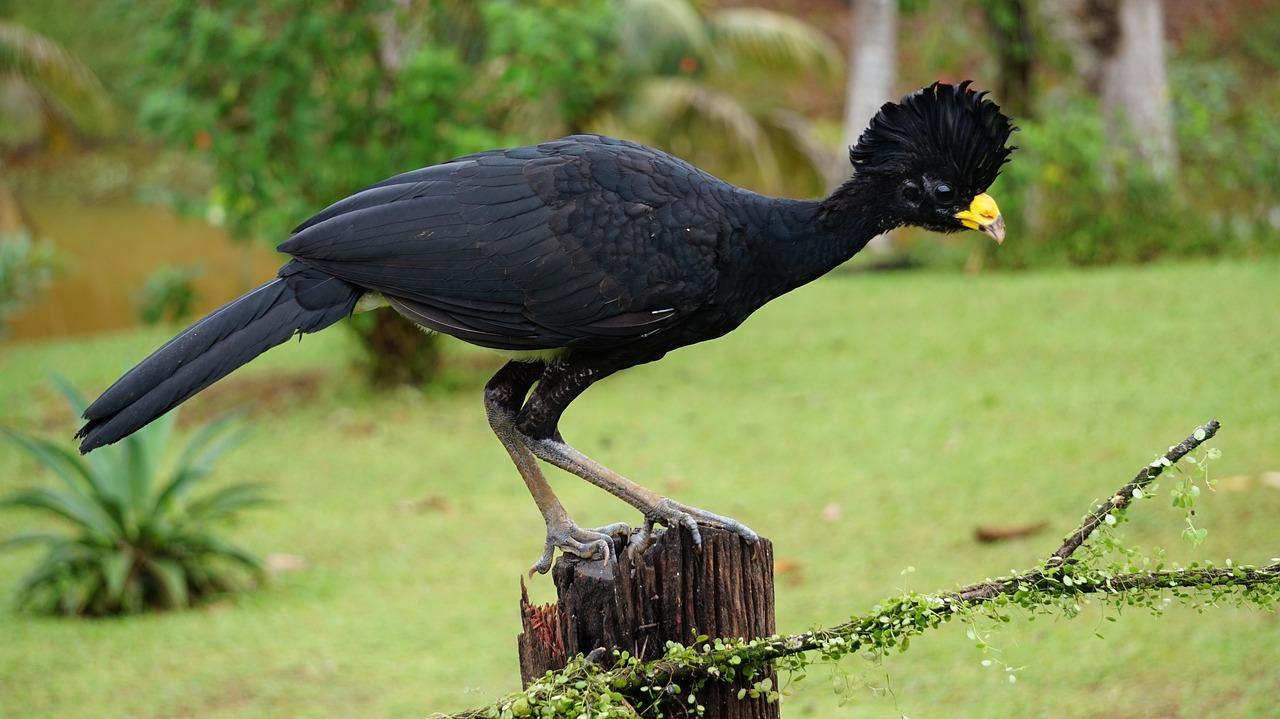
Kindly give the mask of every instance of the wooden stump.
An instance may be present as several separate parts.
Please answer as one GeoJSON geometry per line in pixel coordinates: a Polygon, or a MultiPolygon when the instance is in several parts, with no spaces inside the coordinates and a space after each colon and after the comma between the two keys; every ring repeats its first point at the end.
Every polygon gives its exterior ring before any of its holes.
{"type": "MultiPolygon", "coordinates": [[[[518,638],[522,680],[526,685],[547,671],[561,669],[569,658],[581,653],[609,665],[613,649],[625,650],[645,661],[662,655],[667,640],[689,645],[697,636],[750,638],[768,636],[775,632],[772,546],[763,538],[755,549],[734,534],[711,527],[702,527],[703,551],[697,552],[685,531],[666,531],[643,553],[621,550],[616,560],[587,562],[571,556],[561,556],[552,571],[559,601],[543,606],[530,605],[522,584],[521,612],[524,630],[518,638]]],[[[706,708],[705,719],[777,719],[779,706],[761,699],[735,698],[740,686],[711,681],[699,692],[699,702],[706,708]]],[[[665,716],[679,717],[689,713],[683,697],[673,698],[662,706],[665,716]]]]}

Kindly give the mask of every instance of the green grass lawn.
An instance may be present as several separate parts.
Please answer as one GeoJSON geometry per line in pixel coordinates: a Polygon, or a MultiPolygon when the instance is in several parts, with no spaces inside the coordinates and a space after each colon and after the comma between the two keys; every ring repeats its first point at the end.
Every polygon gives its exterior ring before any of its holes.
{"type": "MultiPolygon", "coordinates": [[[[1270,472],[1280,470],[1280,263],[1258,262],[973,277],[929,273],[830,277],[768,306],[733,335],[610,379],[575,403],[562,428],[567,439],[635,479],[696,505],[737,517],[771,539],[790,570],[778,579],[778,626],[786,632],[836,622],[904,589],[940,589],[1036,563],[1091,505],[1204,420],[1220,418],[1218,475],[1232,479],[1201,498],[1199,518],[1210,537],[1193,551],[1180,540],[1181,516],[1164,497],[1142,505],[1124,531],[1135,544],[1169,546],[1171,558],[1261,562],[1280,553],[1280,490],[1270,472]],[[996,544],[976,543],[975,526],[1049,522],[1040,536],[996,544]]],[[[518,579],[543,546],[541,520],[482,413],[479,388],[496,361],[455,346],[443,389],[373,396],[345,370],[353,353],[343,331],[331,331],[273,351],[191,405],[191,416],[240,400],[255,405],[250,440],[222,461],[220,477],[270,482],[280,505],[250,515],[231,535],[257,552],[301,555],[307,565],[248,595],[196,611],[97,621],[46,619],[0,611],[0,717],[415,717],[477,705],[515,688],[518,579]],[[295,392],[267,393],[273,378],[287,378],[295,392]]],[[[960,626],[947,626],[878,666],[850,658],[844,668],[858,680],[892,687],[892,697],[859,689],[840,707],[825,669],[817,669],[783,704],[786,717],[1275,717],[1280,710],[1280,616],[1255,611],[1174,609],[1161,619],[1134,612],[1108,624],[1094,604],[1079,619],[1013,623],[994,639],[1003,661],[1023,668],[1015,685],[982,661],[960,626]]],[[[78,340],[0,348],[0,406],[5,423],[69,435],[75,426],[44,378],[54,370],[95,394],[168,334],[151,330],[78,340]]],[[[557,473],[551,479],[581,524],[638,519],[630,509],[573,477],[557,473]]],[[[0,447],[0,491],[49,480],[10,447],[0,447]]],[[[0,555],[0,587],[10,588],[36,557],[27,551],[0,555]]],[[[0,536],[32,526],[33,516],[0,514],[0,536]]],[[[532,592],[549,599],[550,579],[536,578],[532,592]]]]}

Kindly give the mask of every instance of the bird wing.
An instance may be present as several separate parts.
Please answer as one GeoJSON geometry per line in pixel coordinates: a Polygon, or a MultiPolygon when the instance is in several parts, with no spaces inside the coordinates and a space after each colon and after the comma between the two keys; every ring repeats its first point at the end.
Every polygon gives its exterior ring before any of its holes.
{"type": "Polygon", "coordinates": [[[278,249],[348,282],[383,294],[397,310],[423,325],[481,345],[506,349],[615,346],[668,329],[711,297],[715,291],[717,245],[723,239],[718,210],[733,188],[679,160],[648,147],[597,136],[577,136],[538,145],[476,154],[394,177],[338,202],[303,223],[278,249]]]}

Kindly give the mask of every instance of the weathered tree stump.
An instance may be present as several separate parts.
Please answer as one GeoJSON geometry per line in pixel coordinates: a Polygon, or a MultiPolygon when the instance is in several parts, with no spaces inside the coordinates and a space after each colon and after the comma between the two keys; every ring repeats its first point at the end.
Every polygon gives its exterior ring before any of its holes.
{"type": "MultiPolygon", "coordinates": [[[[772,635],[775,631],[772,546],[763,538],[755,548],[730,532],[702,526],[702,551],[696,551],[687,532],[667,530],[643,554],[624,548],[608,561],[587,562],[571,556],[561,556],[552,571],[559,601],[543,606],[531,605],[522,585],[521,611],[524,630],[518,638],[522,680],[525,685],[549,671],[563,668],[570,657],[583,654],[610,665],[613,649],[625,650],[645,661],[662,656],[667,640],[689,645],[701,633],[713,638],[752,638],[772,635]]],[[[737,699],[738,685],[709,681],[697,695],[706,719],[777,719],[778,704],[750,698],[737,699]]],[[[690,711],[683,696],[670,698],[660,706],[667,717],[683,717],[690,711]]]]}

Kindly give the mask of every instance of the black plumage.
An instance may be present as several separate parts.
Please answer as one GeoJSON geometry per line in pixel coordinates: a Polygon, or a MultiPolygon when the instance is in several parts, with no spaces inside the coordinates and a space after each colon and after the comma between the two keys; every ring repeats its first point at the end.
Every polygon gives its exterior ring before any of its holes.
{"type": "Polygon", "coordinates": [[[850,151],[850,161],[858,172],[864,174],[938,173],[953,179],[961,193],[979,194],[991,185],[1015,148],[1005,144],[1014,129],[997,105],[986,100],[987,93],[970,91],[970,81],[957,85],[935,84],[896,103],[885,104],[850,151]]]}
{"type": "Polygon", "coordinates": [[[627,141],[582,134],[532,146],[478,153],[387,179],[325,209],[299,226],[279,248],[293,257],[275,280],[208,316],[157,351],[110,388],[85,412],[82,452],[121,439],[293,333],[317,331],[350,313],[361,296],[376,293],[421,326],[487,347],[509,351],[559,351],[553,359],[514,360],[490,382],[485,394],[491,425],[516,462],[548,523],[547,549],[536,568],[545,570],[556,547],[586,555],[608,550],[604,534],[573,526],[531,460],[534,455],[578,474],[638,507],[651,523],[680,524],[696,532],[697,521],[722,524],[754,537],[738,523],[661,497],[605,469],[563,442],[556,428],[562,411],[590,384],[620,369],[660,358],[672,349],[724,335],[766,302],[823,274],[851,257],[875,235],[905,223],[946,232],[972,227],[1002,239],[1004,227],[985,192],[1012,150],[1004,145],[1013,127],[995,105],[965,85],[937,84],[883,107],[849,155],[856,172],[837,191],[819,202],[766,197],[732,186],[666,153],[627,141]]]}
{"type": "Polygon", "coordinates": [[[339,203],[306,223],[279,248],[309,265],[381,294],[399,310],[427,327],[485,346],[509,350],[614,347],[665,331],[712,298],[717,282],[718,244],[730,225],[726,208],[749,201],[749,194],[716,180],[684,162],[641,145],[595,136],[575,136],[530,147],[483,153],[394,178],[339,203]]]}

